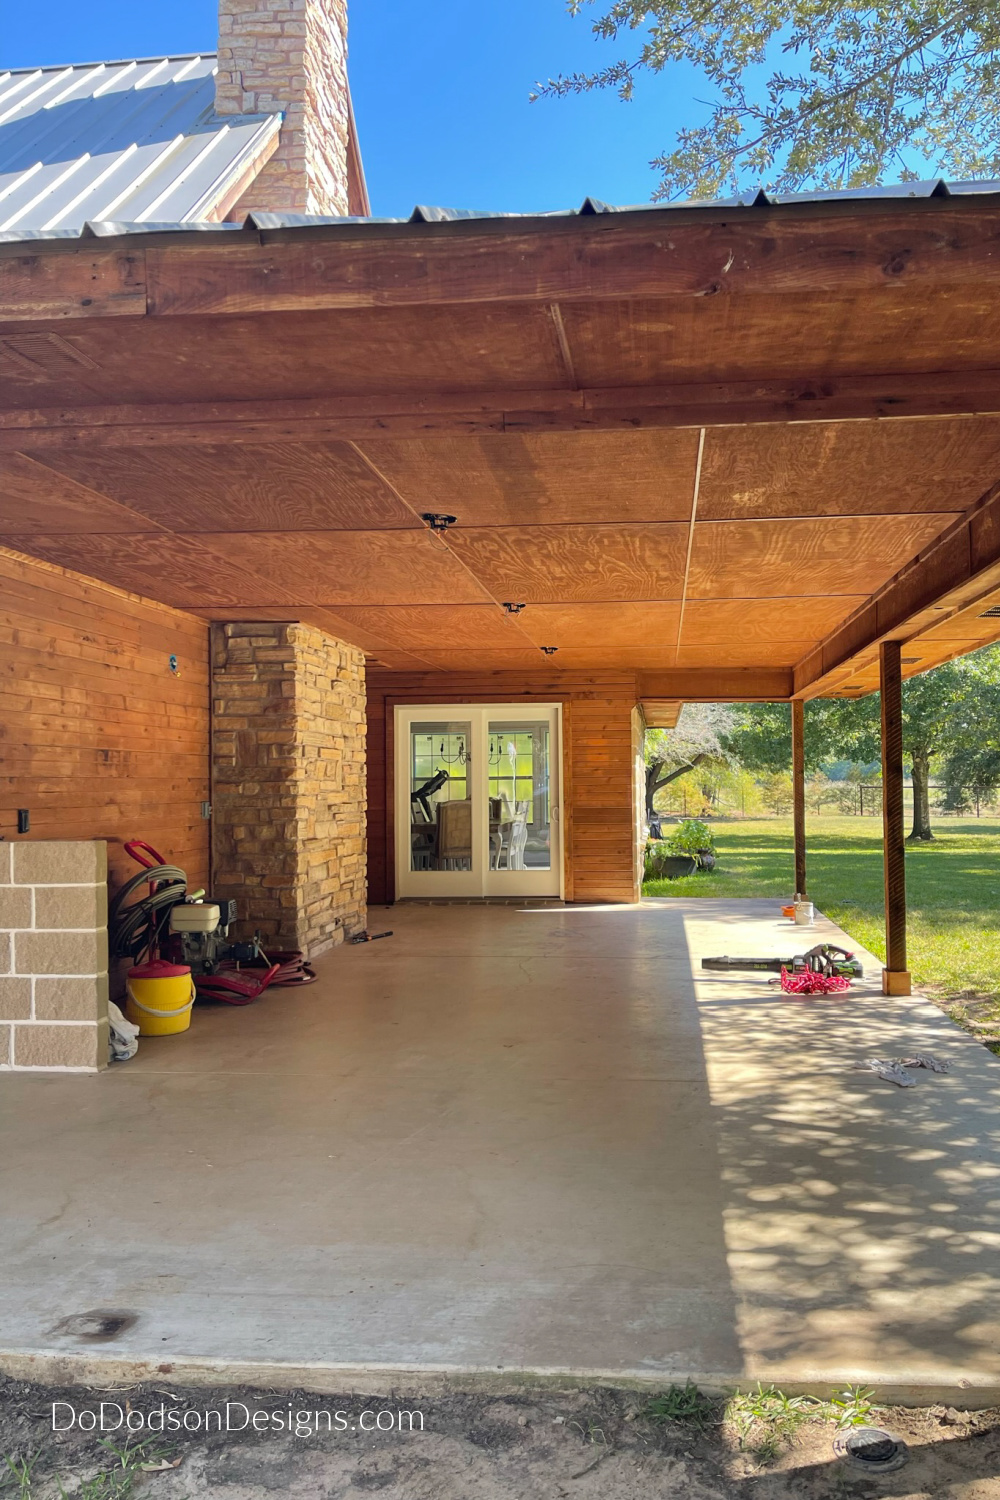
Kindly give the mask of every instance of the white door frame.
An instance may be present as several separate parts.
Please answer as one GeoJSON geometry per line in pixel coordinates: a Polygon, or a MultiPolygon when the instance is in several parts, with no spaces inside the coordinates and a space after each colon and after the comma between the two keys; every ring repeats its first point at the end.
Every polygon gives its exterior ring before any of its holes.
{"type": "Polygon", "coordinates": [[[561,798],[562,744],[562,703],[521,703],[396,705],[394,712],[394,752],[396,897],[401,898],[448,898],[562,896],[564,891],[563,820],[561,798]],[[488,723],[498,718],[549,721],[550,837],[550,869],[496,870],[490,869],[488,753],[487,744],[488,723]],[[472,867],[469,871],[411,870],[410,769],[410,729],[413,722],[428,721],[469,722],[469,791],[472,802],[472,867]]]}

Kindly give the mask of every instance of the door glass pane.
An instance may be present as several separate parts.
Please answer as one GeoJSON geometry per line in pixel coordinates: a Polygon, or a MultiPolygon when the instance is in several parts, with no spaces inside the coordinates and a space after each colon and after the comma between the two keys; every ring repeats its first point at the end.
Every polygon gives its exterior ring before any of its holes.
{"type": "Polygon", "coordinates": [[[551,867],[550,779],[550,731],[548,722],[516,721],[490,721],[487,736],[490,812],[490,865],[492,869],[547,870],[551,867]]]}
{"type": "Polygon", "coordinates": [[[472,811],[470,775],[471,726],[468,721],[411,723],[409,754],[410,810],[410,870],[472,870],[472,811]]]}

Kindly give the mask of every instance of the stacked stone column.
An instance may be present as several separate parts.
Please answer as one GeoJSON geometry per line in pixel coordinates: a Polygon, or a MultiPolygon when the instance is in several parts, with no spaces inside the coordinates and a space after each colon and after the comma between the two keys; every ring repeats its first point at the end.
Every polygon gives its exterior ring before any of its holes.
{"type": "Polygon", "coordinates": [[[213,626],[213,896],[238,902],[240,938],[259,930],[266,949],[300,949],[314,957],[366,925],[365,816],[366,812],[364,659],[362,652],[307,625],[280,623],[241,623],[213,626]]]}
{"type": "Polygon", "coordinates": [[[347,13],[345,0],[220,0],[216,111],[221,115],[284,112],[277,149],[246,193],[234,213],[259,210],[327,215],[348,213],[348,173],[349,99],[347,77],[347,13]]]}

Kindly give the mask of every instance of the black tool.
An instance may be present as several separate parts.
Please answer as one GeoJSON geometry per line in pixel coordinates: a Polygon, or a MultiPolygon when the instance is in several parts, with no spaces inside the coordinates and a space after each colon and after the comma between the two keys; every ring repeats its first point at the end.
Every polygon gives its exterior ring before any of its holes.
{"type": "Polygon", "coordinates": [[[416,802],[420,806],[428,823],[433,823],[434,817],[428,799],[438,791],[449,779],[449,772],[445,769],[441,769],[427,781],[411,793],[411,805],[416,802]]]}
{"type": "Polygon", "coordinates": [[[745,957],[710,957],[702,960],[702,968],[715,971],[742,971],[779,973],[784,969],[792,973],[811,972],[828,976],[836,975],[847,978],[863,978],[863,968],[852,952],[831,944],[819,944],[805,953],[787,958],[745,957]]]}
{"type": "Polygon", "coordinates": [[[355,934],[350,939],[351,944],[358,944],[370,942],[389,937],[393,935],[392,929],[388,931],[372,934],[365,931],[355,934]]]}

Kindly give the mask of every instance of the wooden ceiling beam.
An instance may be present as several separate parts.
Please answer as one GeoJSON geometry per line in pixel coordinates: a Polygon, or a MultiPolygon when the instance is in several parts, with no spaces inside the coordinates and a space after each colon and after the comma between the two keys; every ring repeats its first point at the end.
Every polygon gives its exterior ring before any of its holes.
{"type": "Polygon", "coordinates": [[[70,252],[38,248],[29,243],[3,246],[8,253],[0,255],[0,321],[40,321],[146,315],[147,309],[144,251],[77,249],[70,252]]]}
{"type": "Polygon", "coordinates": [[[108,247],[13,244],[0,250],[0,321],[142,313],[153,315],[234,314],[358,307],[719,295],[851,292],[917,284],[940,286],[1000,282],[1000,213],[995,205],[949,199],[928,199],[853,207],[835,204],[603,215],[518,222],[502,220],[324,229],[189,237],[151,243],[136,236],[108,247]]]}
{"type": "Polygon", "coordinates": [[[895,204],[880,215],[798,214],[764,209],[681,218],[673,212],[570,218],[511,228],[509,221],[409,226],[321,238],[315,234],[284,243],[150,247],[146,253],[149,311],[156,315],[227,314],[350,307],[681,296],[704,297],[726,292],[782,293],[862,290],[927,281],[937,285],[1000,280],[1000,214],[995,207],[932,204],[930,213],[895,204]]]}
{"type": "Polygon", "coordinates": [[[933,541],[794,668],[794,696],[805,699],[841,694],[860,667],[876,657],[883,640],[917,641],[922,633],[937,627],[1000,585],[1000,482],[969,511],[933,541]]]}
{"type": "Polygon", "coordinates": [[[720,668],[706,669],[670,669],[654,671],[640,671],[637,676],[640,701],[666,699],[694,702],[784,701],[791,698],[793,690],[793,670],[784,668],[720,668]]]}
{"type": "Polygon", "coordinates": [[[1000,370],[792,380],[718,382],[670,386],[572,390],[492,391],[193,403],[52,407],[0,410],[0,451],[64,448],[236,443],[358,441],[375,436],[414,437],[568,431],[619,431],[1000,414],[1000,370]]]}

